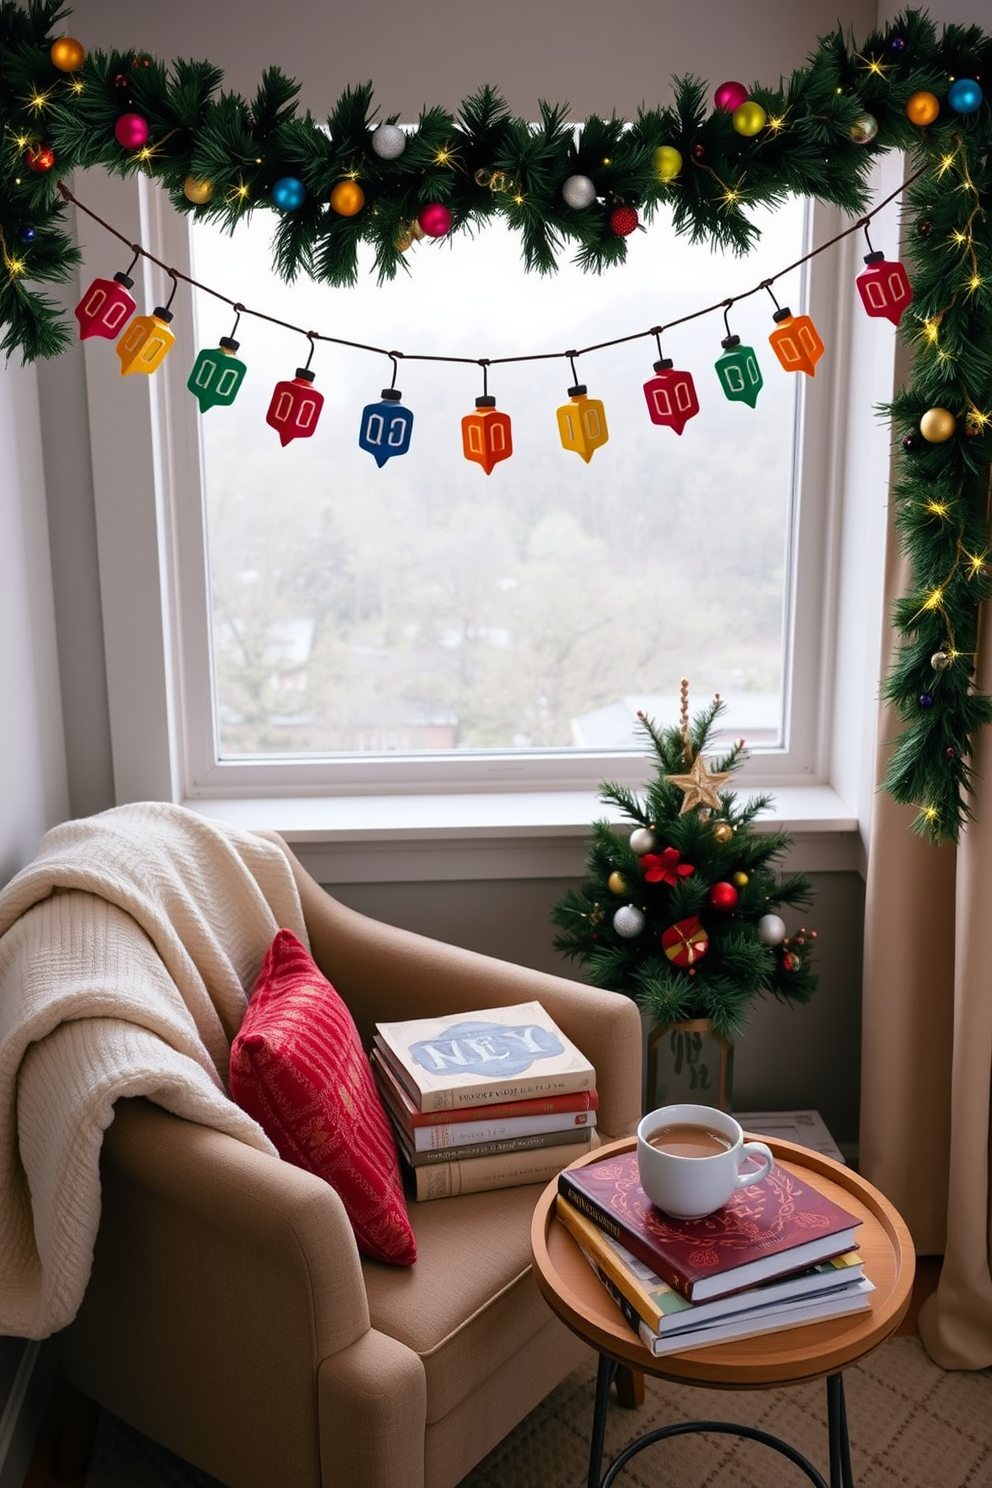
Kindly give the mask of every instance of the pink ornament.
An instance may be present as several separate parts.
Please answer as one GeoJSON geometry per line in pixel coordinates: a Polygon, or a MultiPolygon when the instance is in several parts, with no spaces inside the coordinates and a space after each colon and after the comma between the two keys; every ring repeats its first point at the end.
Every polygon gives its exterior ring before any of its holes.
{"type": "Polygon", "coordinates": [[[714,104],[717,109],[726,112],[732,113],[745,102],[749,97],[747,88],[739,82],[733,81],[727,81],[717,88],[714,95],[714,104]]]}
{"type": "Polygon", "coordinates": [[[450,231],[452,224],[452,214],[449,208],[441,203],[429,203],[420,210],[417,220],[424,233],[432,237],[440,237],[445,235],[450,231]]]}
{"type": "Polygon", "coordinates": [[[114,129],[115,136],[118,142],[123,148],[131,150],[139,149],[147,143],[151,132],[148,122],[141,115],[134,113],[126,113],[117,120],[114,129]]]}

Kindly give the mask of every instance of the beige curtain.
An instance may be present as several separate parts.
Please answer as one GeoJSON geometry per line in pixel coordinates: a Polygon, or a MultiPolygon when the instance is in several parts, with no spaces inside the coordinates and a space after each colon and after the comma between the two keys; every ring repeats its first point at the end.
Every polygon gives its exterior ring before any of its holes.
{"type": "MultiPolygon", "coordinates": [[[[906,1219],[919,1255],[945,1255],[938,1290],[925,1304],[919,1324],[923,1344],[935,1362],[948,1369],[977,1369],[992,1366],[992,1274],[990,1270],[992,1129],[992,738],[988,728],[974,739],[975,820],[965,828],[957,847],[932,847],[908,830],[914,814],[880,790],[876,797],[867,875],[860,1152],[860,1171],[893,1202],[906,1219]]],[[[986,607],[979,647],[977,686],[992,691],[992,615],[986,607]]],[[[890,531],[886,592],[889,600],[905,590],[906,575],[890,531]]],[[[897,719],[882,708],[879,780],[883,779],[887,742],[898,731],[897,719]]]]}

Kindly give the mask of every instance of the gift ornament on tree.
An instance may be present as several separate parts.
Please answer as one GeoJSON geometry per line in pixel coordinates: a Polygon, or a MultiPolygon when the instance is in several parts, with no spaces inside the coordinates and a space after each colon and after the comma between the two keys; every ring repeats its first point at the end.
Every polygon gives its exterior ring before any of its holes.
{"type": "Polygon", "coordinates": [[[660,1025],[707,1018],[717,1036],[732,1042],[744,1029],[753,1000],[766,994],[796,1005],[809,1001],[818,984],[811,962],[816,933],[803,928],[790,937],[779,909],[806,910],[813,900],[807,874],[779,874],[777,867],[791,840],[782,830],[754,831],[752,822],[770,803],[770,796],[758,794],[742,803],[723,786],[746,756],[743,740],[711,762],[703,756],[714,724],[726,705],[717,697],[689,722],[687,684],[683,682],[680,726],[660,729],[642,713],[638,718],[657,759],[656,773],[642,799],[621,784],[605,783],[599,799],[619,810],[629,827],[602,819],[593,824],[584,882],[565,893],[553,908],[556,949],[582,963],[594,985],[627,993],[660,1025]]]}

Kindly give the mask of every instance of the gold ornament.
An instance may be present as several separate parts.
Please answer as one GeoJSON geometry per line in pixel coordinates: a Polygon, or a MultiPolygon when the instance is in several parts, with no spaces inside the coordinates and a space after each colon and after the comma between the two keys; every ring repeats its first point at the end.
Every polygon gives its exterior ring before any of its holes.
{"type": "Polygon", "coordinates": [[[344,179],[335,185],[330,194],[330,204],[333,210],[340,215],[347,217],[354,216],[361,210],[365,200],[364,193],[360,185],[352,179],[344,179]]]}
{"type": "Polygon", "coordinates": [[[658,177],[662,181],[670,181],[677,177],[682,167],[682,157],[679,151],[671,146],[660,146],[654,151],[653,161],[658,177]]]}
{"type": "Polygon", "coordinates": [[[196,178],[191,175],[186,178],[183,188],[184,194],[191,203],[198,205],[206,204],[212,199],[214,187],[210,181],[196,178]]]}
{"type": "Polygon", "coordinates": [[[408,230],[414,241],[421,241],[425,236],[425,231],[418,220],[414,219],[410,222],[408,230]]]}
{"type": "Polygon", "coordinates": [[[732,116],[733,128],[740,134],[747,137],[755,136],[767,123],[767,114],[763,107],[754,100],[748,100],[735,109],[732,116]]]}
{"type": "Polygon", "coordinates": [[[50,51],[50,58],[55,67],[64,72],[69,73],[79,70],[82,66],[85,59],[85,50],[79,41],[71,37],[63,37],[56,40],[52,45],[50,51]]]}
{"type": "Polygon", "coordinates": [[[939,650],[932,654],[930,659],[931,665],[934,670],[940,671],[947,670],[952,664],[952,656],[945,651],[939,650]]]}
{"type": "Polygon", "coordinates": [[[940,443],[945,442],[954,436],[956,428],[956,420],[953,413],[943,407],[935,407],[928,410],[922,417],[919,425],[920,433],[929,442],[940,443]]]}
{"type": "Polygon", "coordinates": [[[696,754],[688,774],[665,776],[668,782],[680,788],[684,794],[680,815],[699,806],[717,810],[723,809],[718,792],[718,786],[731,777],[729,772],[709,772],[701,754],[696,754]]]}
{"type": "Polygon", "coordinates": [[[394,245],[397,251],[401,252],[405,252],[411,247],[413,240],[412,234],[408,231],[401,231],[394,241],[394,245]]]}
{"type": "Polygon", "coordinates": [[[607,881],[607,886],[611,893],[615,895],[620,896],[627,892],[627,885],[624,876],[618,871],[614,871],[610,875],[607,881]]]}
{"type": "Polygon", "coordinates": [[[717,821],[713,827],[713,835],[716,841],[720,843],[725,843],[732,839],[733,834],[733,830],[730,824],[724,821],[717,821]]]}
{"type": "Polygon", "coordinates": [[[732,874],[732,882],[739,889],[745,887],[749,881],[749,875],[745,872],[741,870],[732,874]]]}

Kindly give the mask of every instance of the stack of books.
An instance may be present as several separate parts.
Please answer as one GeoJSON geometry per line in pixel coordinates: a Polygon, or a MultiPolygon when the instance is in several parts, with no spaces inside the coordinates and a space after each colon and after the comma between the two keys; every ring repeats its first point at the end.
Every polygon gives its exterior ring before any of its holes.
{"type": "Polygon", "coordinates": [[[873,1287],[856,1249],[859,1219],[776,1163],[764,1181],[737,1191],[723,1208],[699,1220],[675,1220],[656,1208],[639,1185],[636,1149],[560,1173],[555,1212],[646,1348],[656,1357],[868,1310],[873,1287]]]}
{"type": "Polygon", "coordinates": [[[593,1066],[557,1026],[538,1001],[443,1018],[416,1019],[377,1024],[370,1061],[386,1109],[393,1123],[406,1172],[408,1193],[417,1201],[547,1181],[594,1145],[598,1103],[593,1066]]]}

